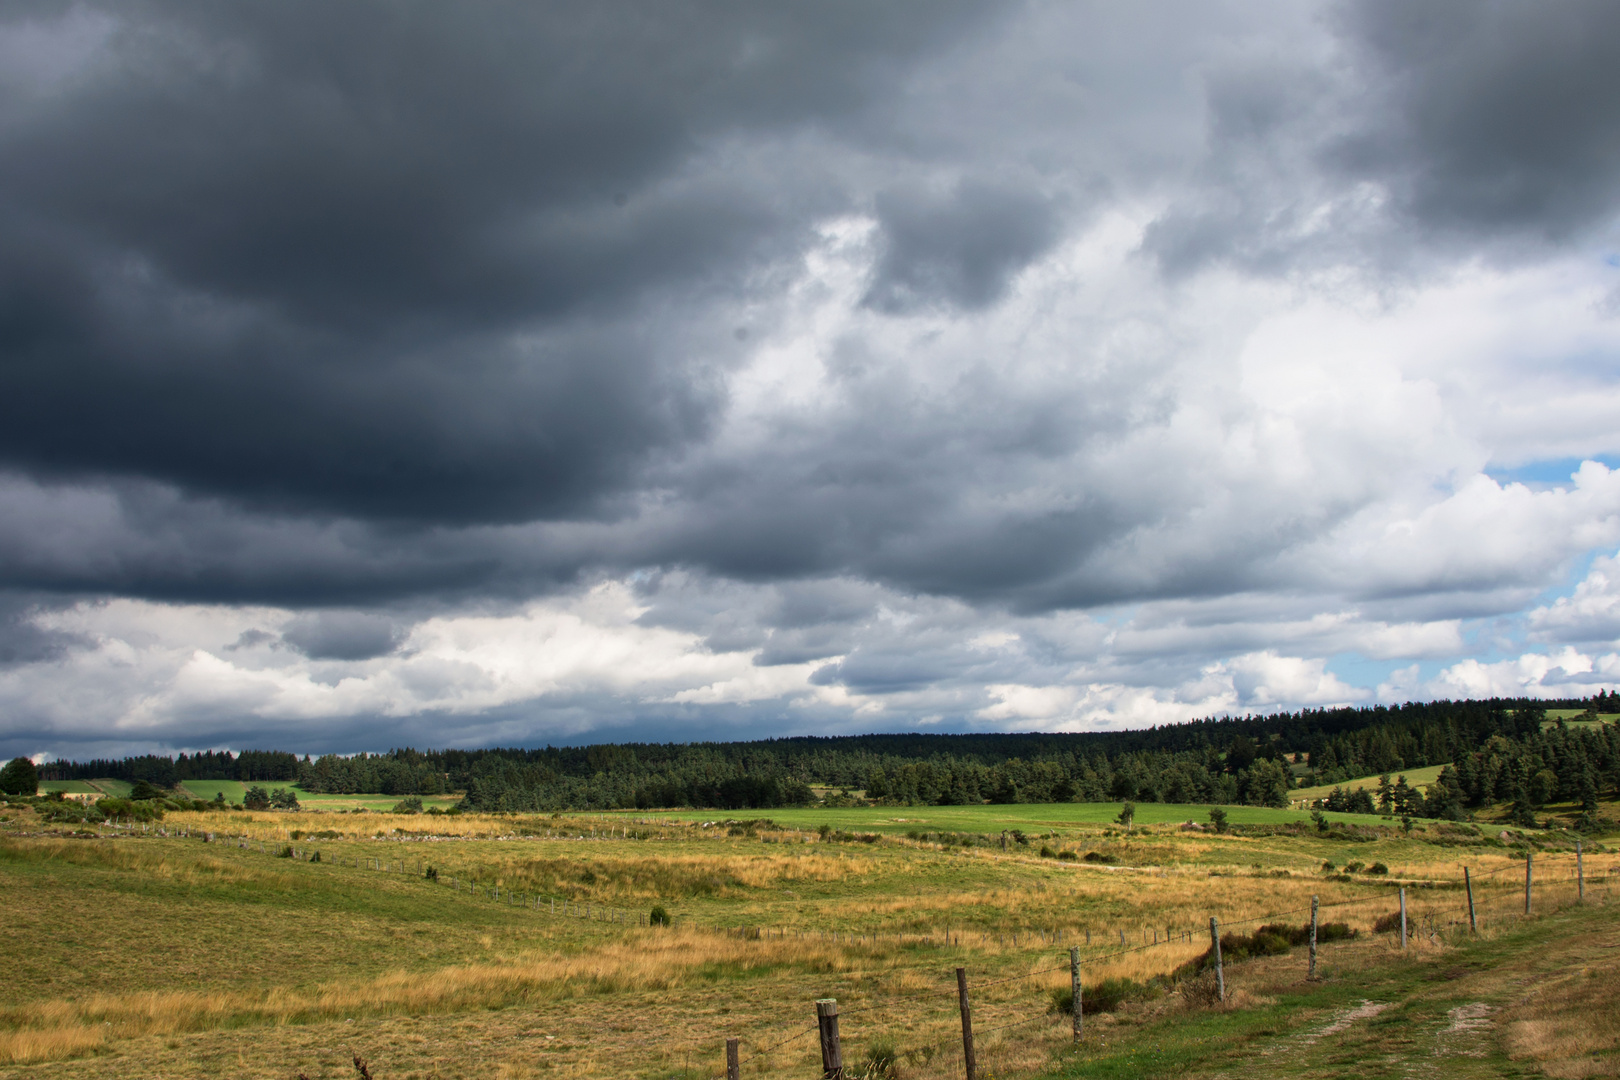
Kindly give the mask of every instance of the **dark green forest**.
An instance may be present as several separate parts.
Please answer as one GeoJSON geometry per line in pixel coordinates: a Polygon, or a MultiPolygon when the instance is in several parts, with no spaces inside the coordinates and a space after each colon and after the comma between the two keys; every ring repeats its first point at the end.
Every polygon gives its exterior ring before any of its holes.
{"type": "Polygon", "coordinates": [[[1620,726],[1547,724],[1545,709],[1620,710],[1620,700],[1603,693],[1592,699],[1553,702],[1505,699],[1313,710],[1258,716],[1211,718],[1135,731],[1064,734],[880,734],[732,742],[604,744],[574,747],[414,750],[312,757],[277,751],[215,752],[41,765],[41,779],[118,778],[168,786],[190,779],[293,781],[309,792],[420,795],[464,791],[466,808],[489,811],[687,807],[738,810],[809,804],[821,797],[837,803],[861,797],[872,803],[901,805],[1124,800],[1286,806],[1295,787],[1336,784],[1351,778],[1450,763],[1426,792],[1397,781],[1374,794],[1336,791],[1324,808],[1454,819],[1481,805],[1509,803],[1516,819],[1529,823],[1545,804],[1570,802],[1595,815],[1599,798],[1620,794],[1620,726]]]}

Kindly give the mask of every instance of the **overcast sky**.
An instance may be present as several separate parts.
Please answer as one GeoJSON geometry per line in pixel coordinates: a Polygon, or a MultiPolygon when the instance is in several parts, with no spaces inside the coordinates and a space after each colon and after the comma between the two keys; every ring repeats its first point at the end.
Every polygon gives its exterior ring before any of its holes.
{"type": "Polygon", "coordinates": [[[1508,694],[1577,696],[1620,685],[1620,11],[1614,2],[1117,3],[819,0],[809,3],[119,3],[7,3],[0,12],[0,752],[71,756],[228,746],[310,751],[909,730],[1092,730],[1306,706],[1508,694]]]}

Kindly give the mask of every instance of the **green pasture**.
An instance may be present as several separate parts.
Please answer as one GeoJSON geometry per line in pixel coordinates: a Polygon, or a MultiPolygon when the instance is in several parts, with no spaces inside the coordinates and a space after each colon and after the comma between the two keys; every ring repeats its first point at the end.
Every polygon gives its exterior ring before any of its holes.
{"type": "MultiPolygon", "coordinates": [[[[1370,775],[1332,785],[1326,785],[1310,788],[1296,789],[1288,794],[1291,799],[1309,801],[1328,797],[1335,787],[1350,791],[1366,788],[1377,789],[1380,775],[1370,775]]],[[[1405,776],[1410,786],[1421,789],[1436,782],[1445,764],[1420,768],[1394,771],[1389,774],[1392,784],[1396,782],[1399,776],[1405,776]]]]}
{"type": "Polygon", "coordinates": [[[87,782],[70,780],[66,781],[46,780],[39,783],[39,793],[46,794],[59,791],[68,794],[85,794],[94,793],[99,790],[87,782]]]}
{"type": "Polygon", "coordinates": [[[133,784],[127,781],[109,778],[98,778],[88,782],[91,787],[113,797],[124,798],[129,796],[133,789],[133,784]]]}
{"type": "MultiPolygon", "coordinates": [[[[687,821],[723,821],[729,819],[767,818],[787,828],[818,829],[823,823],[837,829],[902,835],[909,831],[995,833],[1012,829],[1033,832],[1112,824],[1122,809],[1122,803],[1060,803],[1052,804],[995,804],[991,805],[841,808],[792,808],[728,811],[671,811],[658,816],[687,821]]],[[[1209,821],[1209,805],[1136,803],[1134,822],[1140,825],[1209,821]]],[[[1225,807],[1230,824],[1270,824],[1311,821],[1307,811],[1245,806],[1225,807]]],[[[1384,819],[1371,815],[1328,813],[1329,820],[1379,825],[1384,819]]]]}
{"type": "MultiPolygon", "coordinates": [[[[387,795],[375,793],[339,794],[306,792],[295,784],[283,781],[258,781],[248,782],[217,780],[187,780],[181,786],[195,798],[211,802],[220,791],[228,803],[240,805],[249,786],[260,786],[272,791],[278,788],[286,788],[294,792],[301,805],[310,809],[339,810],[362,808],[373,811],[385,811],[397,804],[405,796],[387,795]]],[[[422,796],[424,809],[433,806],[446,809],[460,801],[458,796],[422,796]]]]}

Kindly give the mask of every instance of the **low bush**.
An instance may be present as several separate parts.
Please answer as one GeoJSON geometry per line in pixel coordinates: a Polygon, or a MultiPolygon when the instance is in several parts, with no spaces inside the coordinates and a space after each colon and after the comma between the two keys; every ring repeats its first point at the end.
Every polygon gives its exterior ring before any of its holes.
{"type": "MultiPolygon", "coordinates": [[[[1095,985],[1082,985],[1082,1014],[1087,1015],[1116,1011],[1121,1005],[1135,1001],[1150,1000],[1162,995],[1167,980],[1156,979],[1143,984],[1127,977],[1105,979],[1095,985]]],[[[1050,1011],[1062,1015],[1072,1015],[1073,1007],[1072,989],[1065,987],[1052,990],[1050,996],[1050,1011]]]]}
{"type": "MultiPolygon", "coordinates": [[[[1228,964],[1255,957],[1287,954],[1293,947],[1309,944],[1310,924],[1292,925],[1277,923],[1259,926],[1251,933],[1228,932],[1221,936],[1222,962],[1228,964]]],[[[1352,939],[1357,934],[1346,922],[1318,923],[1317,940],[1319,944],[1352,939]]],[[[1214,967],[1214,949],[1207,949],[1202,955],[1178,968],[1175,974],[1178,979],[1190,978],[1214,967]]]]}
{"type": "Polygon", "coordinates": [[[1358,861],[1352,861],[1346,863],[1343,869],[1347,873],[1355,873],[1363,870],[1366,865],[1358,861]]]}
{"type": "Polygon", "coordinates": [[[1397,910],[1376,919],[1373,925],[1373,932],[1378,933],[1387,933],[1397,930],[1401,924],[1401,913],[1397,910]]]}
{"type": "Polygon", "coordinates": [[[1377,862],[1366,868],[1366,874],[1383,875],[1388,873],[1388,867],[1384,864],[1380,862],[1377,862]]]}
{"type": "Polygon", "coordinates": [[[1115,864],[1119,861],[1116,855],[1102,853],[1097,851],[1089,851],[1083,856],[1083,860],[1089,863],[1115,864]]]}
{"type": "Polygon", "coordinates": [[[649,926],[666,926],[670,925],[672,921],[670,916],[666,909],[661,905],[654,905],[651,909],[649,915],[649,926]]]}
{"type": "Polygon", "coordinates": [[[1068,850],[1063,850],[1058,852],[1057,859],[1064,861],[1078,861],[1079,857],[1075,852],[1068,850]]]}

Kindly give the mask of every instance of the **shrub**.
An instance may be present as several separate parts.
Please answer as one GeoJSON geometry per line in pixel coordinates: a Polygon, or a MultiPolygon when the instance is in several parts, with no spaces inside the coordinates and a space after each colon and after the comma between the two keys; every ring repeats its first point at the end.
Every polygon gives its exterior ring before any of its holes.
{"type": "Polygon", "coordinates": [[[288,788],[277,788],[269,794],[269,804],[271,808],[282,810],[298,810],[300,806],[295,793],[288,788]]]}
{"type": "MultiPolygon", "coordinates": [[[[1094,985],[1082,986],[1082,1012],[1086,1015],[1116,1011],[1121,1005],[1131,1001],[1148,1000],[1157,996],[1160,991],[1154,985],[1139,983],[1129,978],[1108,978],[1094,985]]],[[[1072,989],[1068,987],[1053,989],[1050,994],[1050,1011],[1062,1015],[1072,1015],[1073,1007],[1072,989]]]]}
{"type": "Polygon", "coordinates": [[[425,878],[433,881],[437,881],[439,877],[438,871],[433,866],[428,866],[425,871],[425,878]]]}
{"type": "Polygon", "coordinates": [[[671,925],[672,921],[671,917],[665,908],[661,905],[654,905],[649,914],[649,926],[666,926],[671,925]]]}
{"type": "Polygon", "coordinates": [[[292,846],[289,844],[284,846],[277,857],[290,859],[294,857],[294,851],[292,846]]]}
{"type": "Polygon", "coordinates": [[[1333,873],[1336,869],[1335,865],[1330,861],[1325,860],[1322,864],[1321,869],[1323,873],[1333,873]]]}
{"type": "Polygon", "coordinates": [[[1043,844],[1040,848],[1039,855],[1044,858],[1057,858],[1057,852],[1047,845],[1043,844]]]}
{"type": "Polygon", "coordinates": [[[242,804],[243,808],[252,811],[268,810],[270,806],[270,794],[264,787],[255,785],[248,788],[244,794],[242,804]]]}
{"type": "Polygon", "coordinates": [[[1359,861],[1352,861],[1345,864],[1343,869],[1347,873],[1353,873],[1361,871],[1365,868],[1365,865],[1359,861]]]}
{"type": "Polygon", "coordinates": [[[1366,869],[1367,874],[1382,875],[1388,873],[1388,867],[1384,864],[1380,862],[1376,862],[1366,869]]]}
{"type": "Polygon", "coordinates": [[[1083,860],[1089,863],[1098,863],[1113,864],[1118,862],[1118,858],[1111,854],[1106,854],[1096,851],[1089,851],[1083,856],[1083,860]]]}
{"type": "Polygon", "coordinates": [[[1228,826],[1227,813],[1222,807],[1211,807],[1208,815],[1217,833],[1226,833],[1228,826]]]}
{"type": "Polygon", "coordinates": [[[1018,829],[1012,829],[1010,834],[1015,842],[1021,846],[1028,846],[1029,840],[1025,833],[1018,829]]]}
{"type": "Polygon", "coordinates": [[[1373,932],[1378,933],[1385,933],[1393,931],[1399,928],[1401,924],[1401,914],[1398,910],[1377,918],[1373,925],[1373,932]]]}
{"type": "Polygon", "coordinates": [[[1064,861],[1078,861],[1079,856],[1075,852],[1068,850],[1063,850],[1058,852],[1057,859],[1064,861]]]}
{"type": "Polygon", "coordinates": [[[423,806],[422,799],[418,796],[410,796],[396,803],[391,812],[397,814],[419,814],[423,812],[423,806]]]}

